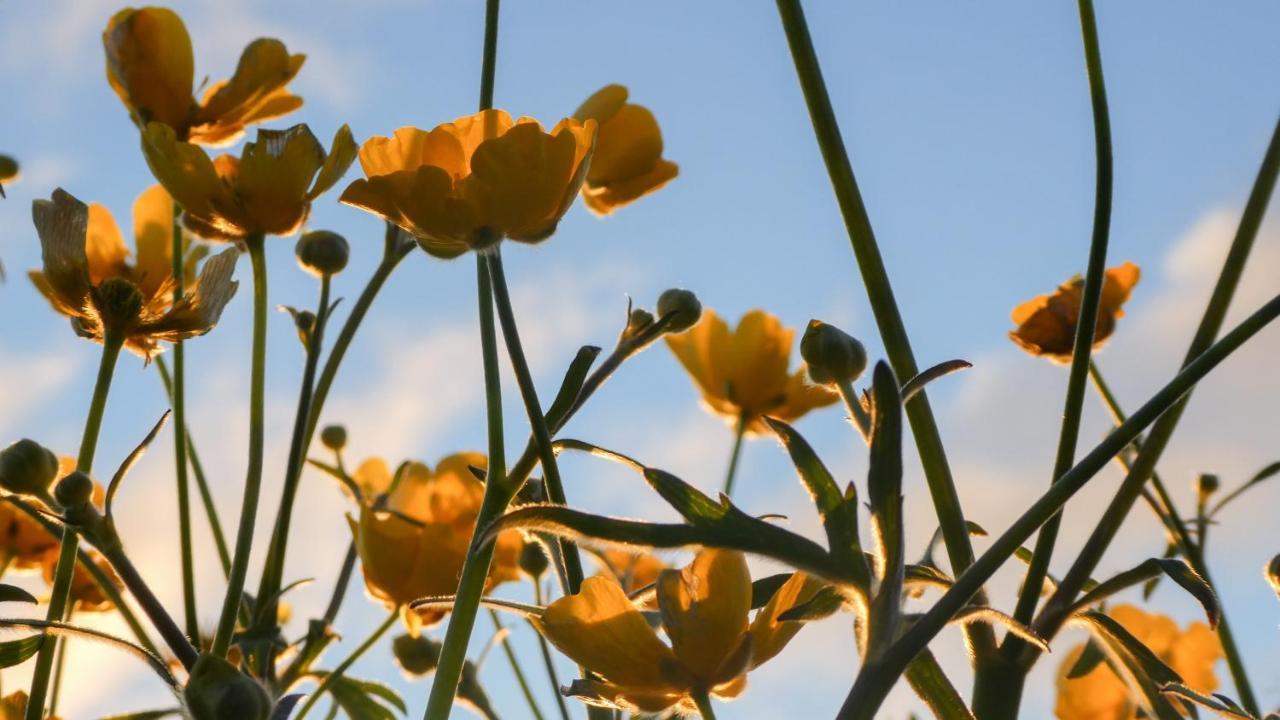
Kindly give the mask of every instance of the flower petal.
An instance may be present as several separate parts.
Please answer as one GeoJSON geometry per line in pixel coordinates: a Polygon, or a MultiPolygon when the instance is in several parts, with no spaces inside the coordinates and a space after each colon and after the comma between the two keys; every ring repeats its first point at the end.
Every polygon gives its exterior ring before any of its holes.
{"type": "Polygon", "coordinates": [[[311,189],[307,193],[308,199],[313,200],[325,192],[340,180],[354,160],[358,151],[358,147],[348,126],[344,124],[336,133],[328,153],[311,189]]]}
{"type": "Polygon", "coordinates": [[[229,80],[214,85],[207,91],[196,116],[196,122],[191,132],[191,141],[208,145],[226,145],[235,141],[243,132],[247,124],[279,116],[300,106],[302,100],[282,90],[296,75],[305,59],[305,55],[290,55],[282,41],[269,38],[259,38],[245,47],[234,74],[229,80]]]}
{"type": "Polygon", "coordinates": [[[259,129],[255,142],[245,144],[235,182],[235,192],[253,231],[276,235],[289,235],[296,231],[305,219],[309,210],[308,187],[326,160],[323,147],[304,123],[281,131],[259,129]]]}
{"type": "Polygon", "coordinates": [[[106,55],[108,81],[141,127],[154,120],[184,133],[195,107],[192,91],[194,80],[194,60],[190,39],[181,18],[174,12],[165,8],[149,7],[140,9],[125,8],[113,16],[103,34],[103,42],[106,55]]]}
{"type": "Polygon", "coordinates": [[[56,301],[60,311],[72,316],[84,314],[90,287],[89,267],[86,252],[86,238],[89,216],[88,207],[65,191],[59,188],[54,190],[51,200],[34,200],[32,207],[33,220],[42,246],[43,271],[42,278],[50,292],[47,296],[56,301]]]}
{"type": "Polygon", "coordinates": [[[171,310],[157,320],[139,325],[136,330],[137,334],[168,341],[175,341],[205,334],[216,325],[224,308],[236,292],[238,285],[232,278],[239,252],[235,247],[230,247],[206,261],[197,280],[189,292],[173,306],[171,310]]]}
{"type": "Polygon", "coordinates": [[[656,119],[648,109],[638,105],[629,104],[624,106],[606,122],[599,125],[596,149],[587,178],[589,185],[604,185],[637,177],[649,173],[661,157],[663,146],[661,132],[656,119]]]}
{"type": "Polygon", "coordinates": [[[778,318],[761,310],[752,310],[743,316],[734,332],[731,351],[732,369],[729,375],[730,398],[750,416],[764,414],[785,403],[787,386],[789,381],[788,369],[794,330],[782,326],[778,318]]]}
{"type": "Polygon", "coordinates": [[[794,607],[811,599],[824,584],[816,578],[801,572],[796,572],[780,587],[755,617],[750,626],[749,631],[753,639],[751,667],[757,667],[778,654],[803,626],[802,622],[779,622],[778,616],[794,607]]]}
{"type": "Polygon", "coordinates": [[[97,203],[90,203],[89,208],[89,217],[85,240],[85,251],[89,269],[90,283],[96,287],[108,278],[125,276],[129,270],[126,261],[129,253],[115,219],[106,207],[97,203]]]}
{"type": "Polygon", "coordinates": [[[628,97],[628,90],[625,86],[618,84],[610,84],[600,89],[585,101],[575,112],[573,117],[580,121],[592,119],[601,124],[606,122],[622,109],[628,97]]]}
{"type": "Polygon", "coordinates": [[[678,659],[704,687],[713,686],[732,678],[722,678],[719,672],[731,654],[737,649],[748,626],[747,619],[751,598],[751,582],[744,555],[739,552],[705,548],[697,554],[692,563],[681,571],[665,570],[660,574],[657,583],[658,603],[664,625],[678,659]]]}
{"type": "Polygon", "coordinates": [[[228,184],[221,176],[235,169],[234,158],[220,159],[217,167],[202,148],[190,143],[178,142],[172,127],[159,123],[149,123],[142,135],[142,147],[148,164],[156,179],[183,209],[185,214],[202,226],[231,237],[241,237],[247,233],[243,216],[239,211],[228,184]]]}
{"type": "Polygon", "coordinates": [[[593,186],[589,184],[583,188],[583,199],[588,208],[598,216],[605,216],[664,186],[678,175],[678,165],[664,159],[659,159],[650,171],[644,174],[623,180],[616,180],[606,185],[593,186]]]}
{"type": "MultiPolygon", "coordinates": [[[[170,195],[159,185],[153,185],[138,196],[133,205],[133,232],[137,255],[135,273],[135,281],[145,299],[155,297],[159,290],[172,275],[172,263],[174,204],[170,195]]],[[[193,278],[185,278],[189,284],[193,278]]]]}

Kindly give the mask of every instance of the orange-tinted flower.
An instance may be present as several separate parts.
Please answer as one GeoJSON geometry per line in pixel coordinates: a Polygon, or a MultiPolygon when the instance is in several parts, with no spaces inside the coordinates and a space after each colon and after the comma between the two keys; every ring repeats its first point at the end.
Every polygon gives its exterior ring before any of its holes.
{"type": "Polygon", "coordinates": [[[678,166],[662,158],[663,142],[660,128],[652,113],[643,106],[627,103],[628,91],[624,86],[614,84],[602,88],[581,105],[573,116],[580,121],[595,120],[599,125],[595,151],[582,192],[584,202],[596,215],[606,215],[660,188],[678,175],[678,166]]]}
{"type": "MultiPolygon", "coordinates": [[[[1012,313],[1012,321],[1019,326],[1008,334],[1012,340],[1030,354],[1044,357],[1057,362],[1070,363],[1082,300],[1084,281],[1082,277],[1077,276],[1064,283],[1051,295],[1041,295],[1016,307],[1012,313]]],[[[1106,271],[1094,334],[1094,349],[1101,347],[1114,331],[1116,320],[1124,315],[1122,307],[1140,278],[1140,269],[1133,263],[1128,262],[1106,271]]]]}
{"type": "MultiPolygon", "coordinates": [[[[434,471],[418,461],[406,464],[399,482],[392,488],[393,476],[384,461],[374,458],[363,463],[352,476],[367,500],[353,528],[369,594],[391,607],[402,606],[421,597],[454,594],[475,527],[484,489],[469,469],[471,465],[482,469],[487,465],[483,454],[461,453],[442,458],[434,471]],[[376,500],[390,490],[383,503],[376,500]]],[[[507,531],[498,538],[488,586],[519,579],[519,554],[524,542],[517,531],[507,531]]],[[[445,615],[439,610],[405,615],[413,631],[419,622],[430,626],[445,615]]]]}
{"type": "Polygon", "coordinates": [[[41,566],[46,552],[59,547],[59,540],[48,532],[40,523],[6,501],[0,501],[0,557],[10,557],[9,570],[31,570],[41,566]]]}
{"type": "Polygon", "coordinates": [[[579,593],[559,599],[532,621],[542,634],[566,655],[592,672],[593,678],[573,683],[574,694],[589,703],[654,714],[675,706],[687,711],[695,709],[690,694],[707,692],[721,698],[734,698],[744,690],[747,672],[776,655],[799,629],[799,622],[778,623],[778,614],[813,596],[822,584],[799,572],[792,576],[759,613],[750,621],[751,581],[744,556],[739,552],[705,549],[684,570],[662,570],[657,579],[657,605],[671,646],[664,644],[614,578],[598,575],[585,580],[579,593]]]}
{"type": "Polygon", "coordinates": [[[190,38],[180,16],[167,8],[147,7],[139,9],[127,8],[113,15],[103,35],[108,80],[140,128],[155,121],[170,126],[178,138],[206,145],[228,145],[238,139],[248,125],[280,117],[302,106],[302,100],[284,88],[295,76],[306,58],[303,54],[290,55],[279,39],[256,39],[245,48],[232,78],[211,84],[199,102],[194,96],[194,58],[190,38]]]}
{"type": "MultiPolygon", "coordinates": [[[[238,252],[232,248],[208,260],[187,294],[175,304],[171,263],[172,201],[159,186],[145,191],[134,204],[134,232],[138,252],[135,264],[129,261],[130,253],[110,212],[100,205],[87,206],[61,189],[55,190],[51,199],[33,202],[33,218],[42,244],[44,268],[28,275],[56,311],[72,319],[73,326],[79,335],[101,342],[108,327],[124,334],[126,347],[145,358],[159,353],[159,341],[174,341],[204,334],[213,328],[238,285],[231,278],[238,252]]],[[[187,277],[194,276],[194,264],[204,253],[203,249],[189,253],[187,277]]]]}
{"type": "Polygon", "coordinates": [[[646,553],[637,553],[613,549],[600,550],[599,556],[605,566],[602,570],[616,579],[628,595],[655,583],[660,573],[667,568],[665,563],[653,555],[646,553]]]}
{"type": "MultiPolygon", "coordinates": [[[[91,574],[81,562],[77,562],[73,576],[70,592],[73,609],[78,612],[103,612],[113,609],[114,605],[98,585],[91,574]]],[[[42,563],[42,574],[46,583],[53,584],[60,553],[59,548],[55,547],[47,551],[42,563]]],[[[120,587],[121,583],[111,567],[98,551],[89,551],[89,556],[97,567],[104,572],[116,587],[120,587]]]]}
{"type": "MultiPolygon", "coordinates": [[[[28,694],[24,691],[18,690],[0,699],[0,720],[25,720],[28,701],[28,694]]],[[[58,717],[49,717],[44,720],[58,720],[58,717]]]]}
{"type": "Polygon", "coordinates": [[[747,433],[758,434],[767,431],[762,419],[765,415],[786,421],[793,421],[814,408],[830,405],[837,401],[838,395],[829,388],[808,384],[804,367],[788,373],[794,330],[784,327],[776,317],[761,310],[752,310],[745,315],[732,333],[725,322],[708,308],[699,323],[686,333],[666,336],[666,341],[702,393],[702,399],[709,409],[733,423],[745,419],[747,433]]]}
{"type": "Polygon", "coordinates": [[[489,110],[440,125],[429,132],[408,126],[398,129],[391,138],[373,136],[360,149],[359,158],[366,177],[352,182],[343,193],[341,201],[379,216],[413,234],[425,251],[436,257],[451,258],[489,246],[505,238],[533,244],[549,238],[572,203],[584,181],[593,152],[596,122],[564,119],[547,133],[535,119],[524,117],[515,122],[504,110],[489,110]]]}
{"type": "Polygon", "coordinates": [[[170,126],[150,122],[143,134],[143,151],[155,177],[183,208],[186,227],[199,236],[214,240],[237,240],[253,235],[289,235],[297,231],[308,217],[312,201],[335,184],[353,162],[357,148],[349,128],[345,125],[338,130],[328,153],[304,123],[282,131],[258,129],[255,142],[246,143],[239,158],[224,154],[212,160],[199,146],[179,140],[170,126]]]}
{"type": "MultiPolygon", "coordinates": [[[[1147,612],[1130,605],[1119,605],[1107,612],[1181,677],[1189,687],[1206,694],[1211,693],[1219,684],[1213,668],[1224,655],[1218,636],[1203,622],[1192,622],[1184,632],[1167,616],[1147,612]]],[[[1066,676],[1085,649],[1082,645],[1070,651],[1060,667],[1057,682],[1058,694],[1055,714],[1062,720],[1130,720],[1137,717],[1141,705],[1122,679],[1104,662],[1082,677],[1070,679],[1066,676]]]]}

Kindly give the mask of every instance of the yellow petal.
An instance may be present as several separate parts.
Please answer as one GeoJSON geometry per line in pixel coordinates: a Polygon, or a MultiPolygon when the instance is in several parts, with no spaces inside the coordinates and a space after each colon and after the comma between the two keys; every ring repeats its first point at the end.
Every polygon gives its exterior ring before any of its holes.
{"type": "Polygon", "coordinates": [[[628,97],[628,91],[625,86],[617,84],[611,84],[602,88],[591,96],[576,110],[573,117],[581,122],[592,118],[598,123],[603,124],[615,115],[625,104],[628,97]]]}
{"type": "Polygon", "coordinates": [[[785,403],[789,376],[787,372],[794,330],[784,327],[776,317],[761,310],[752,310],[743,316],[733,334],[731,354],[732,369],[729,375],[730,398],[750,416],[767,413],[785,403]]]}
{"type": "Polygon", "coordinates": [[[655,118],[649,110],[641,106],[628,104],[624,106],[611,118],[599,126],[596,150],[586,179],[589,185],[604,185],[637,177],[649,173],[661,157],[663,145],[660,129],[655,118]]]}
{"type": "MultiPolygon", "coordinates": [[[[1100,303],[1100,314],[1108,314],[1114,317],[1119,317],[1123,315],[1122,306],[1128,299],[1134,286],[1139,282],[1141,272],[1138,266],[1131,262],[1125,262],[1122,266],[1106,269],[1100,303]]],[[[1100,339],[1095,336],[1095,343],[1100,339]]]]}
{"type": "Polygon", "coordinates": [[[471,157],[471,174],[460,182],[459,194],[476,208],[481,224],[497,231],[502,236],[518,240],[535,242],[549,236],[560,219],[559,208],[574,171],[577,142],[571,133],[548,136],[534,123],[520,123],[500,137],[483,142],[471,157]]]}
{"type": "Polygon", "coordinates": [[[178,142],[172,127],[159,123],[149,123],[142,135],[142,146],[148,164],[156,179],[183,209],[185,213],[210,228],[233,237],[241,237],[249,231],[238,211],[228,185],[220,174],[219,166],[224,174],[235,166],[234,158],[228,162],[220,158],[218,168],[201,148],[193,144],[178,142]]]}
{"type": "Polygon", "coordinates": [[[1079,678],[1071,679],[1066,676],[1084,651],[1085,645],[1080,645],[1067,654],[1059,668],[1056,682],[1057,696],[1055,715],[1060,720],[1131,720],[1137,707],[1130,699],[1128,688],[1106,663],[1100,663],[1089,673],[1079,678]]]}
{"type": "Polygon", "coordinates": [[[70,315],[84,314],[90,286],[89,268],[86,253],[86,236],[89,219],[88,207],[65,191],[60,188],[54,190],[51,200],[35,200],[32,205],[33,220],[42,246],[43,272],[38,287],[43,283],[50,290],[46,295],[59,306],[60,310],[70,315]]]}
{"type": "MultiPolygon", "coordinates": [[[[714,406],[728,400],[727,383],[730,360],[731,335],[725,321],[707,307],[698,323],[687,332],[666,336],[667,344],[698,387],[707,403],[714,406]]],[[[730,411],[730,417],[736,420],[736,412],[730,411]]]]}
{"type": "MultiPolygon", "coordinates": [[[[154,297],[159,289],[172,275],[172,251],[174,212],[173,200],[161,185],[153,185],[138,196],[133,205],[133,232],[137,250],[136,271],[136,283],[145,298],[154,297]]],[[[185,278],[189,283],[193,278],[185,278]]]]}
{"type": "Polygon", "coordinates": [[[403,127],[396,130],[392,137],[372,137],[359,150],[359,159],[365,175],[370,178],[387,175],[404,170],[414,170],[423,165],[433,165],[443,170],[455,181],[469,172],[469,153],[465,152],[457,134],[446,126],[440,126],[429,132],[412,127],[403,127]]]}
{"type": "Polygon", "coordinates": [[[664,186],[678,175],[678,168],[676,164],[660,158],[648,173],[623,180],[616,180],[606,185],[593,186],[589,184],[583,188],[583,199],[588,208],[598,216],[605,216],[664,186]]]}
{"type": "Polygon", "coordinates": [[[283,87],[292,80],[305,60],[304,55],[290,55],[283,43],[276,39],[260,38],[249,44],[243,52],[233,76],[227,81],[214,85],[206,94],[197,114],[197,121],[191,135],[192,141],[212,145],[227,145],[239,137],[248,123],[276,117],[301,105],[301,99],[281,92],[283,87]]]}
{"type": "Polygon", "coordinates": [[[126,260],[129,253],[115,219],[106,207],[92,202],[89,206],[89,217],[85,243],[85,252],[88,264],[91,283],[96,286],[107,278],[124,276],[127,272],[126,260]]]}
{"type": "Polygon", "coordinates": [[[150,7],[139,9],[124,9],[113,16],[103,34],[103,42],[107,60],[107,73],[109,82],[142,127],[151,121],[161,122],[184,134],[194,110],[192,91],[194,79],[194,62],[190,39],[181,18],[173,11],[163,8],[150,7]]]}
{"type": "Polygon", "coordinates": [[[578,594],[563,597],[552,603],[534,623],[544,637],[574,661],[617,685],[657,690],[683,690],[670,677],[677,661],[670,648],[662,643],[648,623],[613,579],[595,575],[584,581],[578,594]]]}
{"type": "Polygon", "coordinates": [[[751,598],[751,582],[744,555],[738,552],[713,549],[704,549],[698,553],[693,562],[681,571],[664,570],[657,581],[657,598],[664,625],[678,659],[705,688],[727,680],[718,674],[726,660],[739,645],[746,630],[751,598]]]}
{"type": "Polygon", "coordinates": [[[235,184],[235,192],[253,231],[276,235],[289,235],[296,231],[309,212],[308,187],[325,160],[324,149],[306,125],[300,124],[283,131],[259,130],[255,142],[246,144],[241,157],[235,184]]]}
{"type": "Polygon", "coordinates": [[[476,230],[475,219],[468,205],[451,196],[453,184],[447,173],[439,167],[429,166],[353,181],[339,198],[343,203],[369,211],[397,225],[414,236],[428,253],[441,258],[457,257],[470,249],[469,240],[476,230]]]}
{"type": "Polygon", "coordinates": [[[371,502],[390,487],[392,476],[391,471],[383,459],[375,457],[365,460],[356,468],[351,477],[367,502],[371,502]]]}
{"type": "Polygon", "coordinates": [[[780,622],[778,616],[792,608],[811,599],[824,584],[818,579],[801,572],[796,572],[773,594],[769,601],[758,613],[752,622],[749,631],[753,640],[751,667],[756,667],[777,655],[804,625],[800,622],[780,622]]]}
{"type": "MultiPolygon", "coordinates": [[[[505,110],[492,109],[456,119],[451,123],[442,124],[438,129],[453,134],[463,151],[464,165],[469,170],[471,157],[479,146],[485,141],[499,137],[507,133],[515,124],[511,117],[505,110]]],[[[540,132],[541,127],[534,123],[540,132]]]]}
{"type": "Polygon", "coordinates": [[[348,126],[344,124],[336,133],[328,153],[311,189],[307,192],[307,197],[312,200],[325,192],[340,180],[355,159],[358,149],[351,132],[348,126]]]}

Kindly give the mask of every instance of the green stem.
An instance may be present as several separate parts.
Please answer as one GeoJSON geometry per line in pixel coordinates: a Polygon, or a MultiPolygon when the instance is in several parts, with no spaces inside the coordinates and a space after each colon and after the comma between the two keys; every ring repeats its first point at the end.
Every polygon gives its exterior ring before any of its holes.
{"type": "Polygon", "coordinates": [[[723,488],[724,496],[731,497],[744,441],[747,424],[747,419],[744,415],[738,419],[735,425],[733,445],[723,488]]]}
{"type": "Polygon", "coordinates": [[[294,720],[301,720],[305,717],[320,698],[337,680],[395,624],[399,618],[400,608],[396,607],[388,616],[374,631],[370,636],[333,670],[326,675],[314,692],[309,695],[305,703],[296,715],[294,720]]]}
{"type": "MultiPolygon", "coordinates": [[[[500,642],[502,649],[524,698],[535,720],[544,720],[544,717],[538,706],[534,695],[508,636],[504,634],[500,642]]],[[[488,612],[497,632],[504,633],[505,627],[502,623],[497,611],[490,608],[488,612]]]]}
{"type": "Polygon", "coordinates": [[[968,570],[961,574],[937,602],[910,627],[878,662],[864,667],[846,700],[840,717],[872,717],[908,664],[964,606],[970,602],[998,569],[1002,567],[1037,529],[1064,506],[1067,501],[1146,428],[1178,404],[1195,385],[1220,363],[1280,315],[1280,294],[1252,314],[1180,371],[1177,375],[1056,482],[1001,535],[989,547],[968,570]]]}
{"type": "MultiPolygon", "coordinates": [[[[535,631],[542,657],[552,689],[552,694],[556,701],[562,720],[570,720],[571,716],[565,699],[560,691],[561,687],[550,646],[546,640],[533,624],[529,624],[535,631]]],[[[545,607],[545,600],[541,580],[535,577],[532,582],[534,589],[534,596],[535,604],[545,607]]]]}
{"type": "Polygon", "coordinates": [[[236,623],[237,612],[240,607],[252,546],[261,486],[263,457],[267,295],[267,271],[264,253],[264,237],[258,233],[245,239],[253,268],[254,294],[250,397],[248,464],[233,563],[211,652],[216,657],[227,657],[236,623]]]}
{"type": "Polygon", "coordinates": [[[48,714],[51,717],[56,717],[66,660],[67,644],[67,638],[56,638],[57,648],[52,687],[49,703],[48,714]]]}
{"type": "Polygon", "coordinates": [[[704,691],[693,692],[692,696],[699,713],[703,720],[715,720],[715,715],[710,698],[708,693],[704,691]]]}
{"type": "MultiPolygon", "coordinates": [[[[188,637],[199,640],[198,614],[196,600],[187,460],[187,442],[185,408],[185,360],[184,343],[179,339],[173,343],[174,368],[171,395],[173,410],[173,420],[177,429],[174,433],[174,448],[178,509],[179,538],[185,626],[188,637]]],[[[173,300],[175,306],[184,296],[184,256],[182,244],[181,208],[175,204],[171,244],[172,274],[174,283],[173,300]]]]}
{"type": "Polygon", "coordinates": [[[869,444],[871,440],[872,424],[871,418],[862,404],[851,381],[845,379],[837,381],[837,388],[850,415],[850,419],[858,430],[863,440],[869,444]]]}
{"type": "MultiPolygon", "coordinates": [[[[898,378],[912,378],[918,374],[918,366],[843,141],[799,0],[777,0],[777,5],[816,136],[842,215],[887,356],[898,378]]],[[[950,562],[955,573],[960,574],[974,562],[974,555],[965,519],[936,422],[926,393],[922,391],[905,409],[913,433],[950,562]]],[[[994,633],[989,623],[967,624],[965,631],[975,660],[984,659],[995,647],[994,633]]]]}
{"type": "Polygon", "coordinates": [[[346,594],[353,571],[357,555],[354,539],[349,545],[329,602],[323,616],[326,624],[331,625],[335,620],[346,594]]]}
{"type": "Polygon", "coordinates": [[[191,669],[198,658],[198,651],[172,618],[124,552],[117,537],[109,544],[100,544],[99,549],[143,610],[174,655],[187,670],[191,669]]]}
{"type": "MultiPolygon", "coordinates": [[[[1210,586],[1214,586],[1204,554],[1203,544],[1194,538],[1174,505],[1163,483],[1153,469],[1152,483],[1165,506],[1169,511],[1167,516],[1169,525],[1188,563],[1210,586]]],[[[1220,604],[1217,631],[1237,692],[1243,697],[1254,697],[1252,687],[1239,649],[1227,618],[1225,606],[1220,604]]],[[[1127,419],[1126,415],[1095,364],[1090,365],[1090,375],[1099,394],[1117,424],[1123,424],[1127,419]]]]}
{"type": "MultiPolygon", "coordinates": [[[[77,470],[86,474],[91,472],[108,395],[115,366],[125,339],[121,334],[109,330],[104,338],[100,364],[87,416],[77,459],[77,470]]],[[[66,617],[78,546],[78,536],[74,529],[64,526],[61,536],[60,551],[45,620],[52,622],[62,622],[66,617]]],[[[26,720],[42,720],[49,687],[56,643],[49,642],[47,633],[38,654],[28,697],[26,720]]]]}

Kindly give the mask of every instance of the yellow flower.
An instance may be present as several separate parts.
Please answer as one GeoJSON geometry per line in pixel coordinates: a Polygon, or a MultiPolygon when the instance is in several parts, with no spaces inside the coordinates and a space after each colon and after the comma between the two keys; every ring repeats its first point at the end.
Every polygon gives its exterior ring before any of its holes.
{"type": "Polygon", "coordinates": [[[242,135],[247,125],[280,117],[302,106],[302,100],[284,88],[295,76],[306,58],[303,54],[290,55],[279,39],[256,39],[245,48],[232,78],[212,84],[198,103],[194,96],[194,61],[191,40],[179,15],[165,8],[147,7],[139,9],[127,8],[113,15],[103,35],[108,80],[140,129],[155,121],[170,126],[178,138],[196,143],[217,146],[231,144],[242,135]]]}
{"type": "MultiPolygon", "coordinates": [[[[232,248],[208,260],[190,290],[177,304],[173,304],[174,284],[171,269],[172,200],[158,186],[145,191],[134,204],[134,228],[138,254],[136,264],[131,264],[121,233],[108,210],[99,205],[87,206],[61,189],[55,190],[51,199],[33,202],[33,217],[42,245],[44,269],[28,273],[32,282],[58,312],[71,318],[77,334],[101,342],[108,325],[125,335],[125,346],[146,359],[159,353],[159,341],[174,341],[203,334],[213,328],[238,285],[231,278],[238,252],[232,248]]],[[[192,251],[187,276],[194,276],[194,262],[204,251],[192,251]]]]}
{"type": "Polygon", "coordinates": [[[59,547],[59,540],[49,533],[35,520],[8,502],[0,502],[0,557],[10,558],[9,570],[31,570],[41,566],[46,552],[59,547]]]}
{"type": "MultiPolygon", "coordinates": [[[[114,605],[97,584],[92,575],[77,561],[73,575],[70,591],[70,597],[73,609],[78,612],[105,612],[113,609],[114,605]]],[[[46,552],[41,568],[44,581],[52,586],[54,579],[60,553],[59,547],[53,547],[46,552]]],[[[90,550],[89,556],[97,567],[105,572],[115,586],[120,587],[121,583],[113,570],[99,552],[90,550]]]]}
{"type": "MultiPolygon", "coordinates": [[[[25,720],[28,701],[28,694],[24,691],[18,690],[0,699],[0,720],[25,720]]],[[[58,720],[58,717],[49,717],[44,720],[58,720]]]]}
{"type": "MultiPolygon", "coordinates": [[[[362,463],[353,476],[366,501],[353,528],[368,592],[391,608],[428,596],[452,595],[455,591],[475,526],[484,490],[468,467],[486,468],[486,457],[478,453],[458,453],[441,459],[434,471],[419,462],[408,463],[398,483],[382,504],[376,500],[390,489],[394,477],[384,461],[375,458],[362,463]]],[[[524,542],[518,531],[507,531],[498,538],[488,586],[519,579],[518,559],[524,542]]],[[[445,614],[439,610],[405,615],[411,630],[438,622],[445,614]]]]}
{"type": "Polygon", "coordinates": [[[490,246],[505,238],[533,244],[549,238],[581,188],[591,160],[596,132],[595,121],[561,120],[548,134],[536,120],[525,116],[514,122],[504,110],[489,110],[440,125],[429,132],[408,126],[398,129],[391,138],[373,137],[360,148],[359,159],[366,177],[350,183],[340,201],[378,215],[415,236],[425,251],[436,257],[451,258],[490,246]]]}
{"type": "Polygon", "coordinates": [[[598,575],[585,580],[579,593],[559,599],[532,621],[542,634],[566,655],[589,670],[595,677],[573,683],[573,693],[589,703],[654,714],[675,706],[686,711],[694,710],[691,693],[709,693],[724,699],[735,697],[746,687],[746,673],[776,655],[801,627],[797,622],[778,623],[778,614],[813,596],[822,584],[800,572],[793,575],[751,622],[748,617],[751,603],[751,581],[744,556],[739,552],[705,549],[684,570],[664,569],[657,578],[657,605],[671,645],[664,644],[614,578],[598,575]]]}
{"type": "Polygon", "coordinates": [[[599,556],[604,566],[603,571],[616,579],[628,595],[655,583],[660,573],[667,568],[665,563],[653,555],[646,553],[636,553],[613,549],[599,551],[599,556]]]}
{"type": "MultiPolygon", "coordinates": [[[[1149,613],[1129,604],[1113,607],[1108,613],[1181,677],[1189,687],[1206,694],[1211,693],[1219,684],[1213,668],[1224,655],[1218,636],[1203,622],[1192,622],[1184,632],[1167,616],[1149,613]]],[[[1064,660],[1058,674],[1056,716],[1062,720],[1129,720],[1136,718],[1140,705],[1123,680],[1104,662],[1082,677],[1070,679],[1066,676],[1085,649],[1083,645],[1073,649],[1064,660]]]]}
{"type": "Polygon", "coordinates": [[[627,103],[628,91],[624,86],[615,84],[604,87],[589,98],[575,113],[574,117],[580,121],[595,120],[599,125],[596,148],[582,192],[584,203],[597,215],[608,215],[615,210],[659,189],[678,175],[678,166],[662,158],[663,142],[660,129],[652,113],[643,106],[627,103]]]}
{"type": "MultiPolygon", "coordinates": [[[[1084,280],[1077,276],[1064,283],[1051,295],[1041,295],[1016,307],[1012,313],[1012,321],[1019,326],[1009,334],[1010,338],[1028,353],[1062,363],[1070,363],[1082,300],[1084,280]]],[[[1122,307],[1140,278],[1140,267],[1127,261],[1123,265],[1106,270],[1095,330],[1094,349],[1101,347],[1114,331],[1116,320],[1124,315],[1122,307]]]]}
{"type": "Polygon", "coordinates": [[[312,201],[335,184],[353,162],[357,148],[349,128],[344,124],[336,134],[328,154],[304,123],[282,131],[258,129],[255,142],[245,143],[240,158],[225,154],[211,160],[201,147],[180,141],[170,126],[153,122],[143,131],[143,151],[155,177],[183,208],[185,226],[201,237],[216,240],[237,240],[253,235],[290,235],[299,229],[308,216],[312,201]]]}
{"type": "Polygon", "coordinates": [[[805,368],[788,373],[794,330],[783,327],[776,317],[759,309],[745,314],[732,334],[726,323],[708,308],[699,323],[685,333],[667,336],[666,342],[697,385],[708,408],[733,423],[743,418],[748,434],[761,434],[767,429],[761,418],[765,415],[786,421],[793,421],[814,408],[830,405],[837,401],[838,395],[829,388],[807,384],[805,368]]]}

